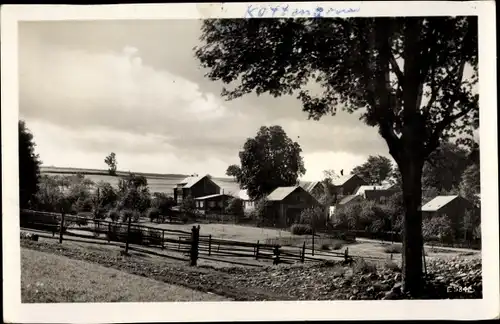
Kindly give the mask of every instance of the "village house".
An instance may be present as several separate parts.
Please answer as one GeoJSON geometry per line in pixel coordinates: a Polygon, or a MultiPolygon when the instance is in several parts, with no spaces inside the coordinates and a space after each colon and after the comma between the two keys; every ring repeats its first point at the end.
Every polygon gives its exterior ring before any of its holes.
{"type": "Polygon", "coordinates": [[[422,217],[424,219],[433,218],[431,217],[447,216],[449,217],[455,229],[459,229],[463,223],[467,212],[477,213],[478,209],[470,202],[466,199],[458,195],[448,195],[444,196],[438,196],[433,199],[425,204],[421,207],[422,217]]]}
{"type": "Polygon", "coordinates": [[[204,214],[208,213],[212,213],[225,214],[225,208],[229,200],[233,198],[233,196],[227,194],[221,193],[223,194],[214,194],[195,198],[195,205],[197,210],[204,214]]]}
{"type": "Polygon", "coordinates": [[[202,197],[210,195],[219,194],[221,190],[219,186],[213,181],[209,175],[203,176],[191,176],[184,179],[175,186],[174,191],[174,199],[179,206],[186,197],[190,196],[194,198],[202,197]]]}
{"type": "Polygon", "coordinates": [[[344,196],[353,195],[357,190],[360,187],[368,184],[364,180],[355,174],[350,174],[352,175],[347,175],[332,179],[332,184],[337,195],[339,199],[344,196]]]}
{"type": "Polygon", "coordinates": [[[315,207],[322,207],[320,203],[308,192],[300,186],[294,186],[290,187],[279,187],[277,188],[267,196],[268,204],[266,210],[266,214],[275,221],[273,225],[281,227],[288,227],[300,219],[301,212],[305,209],[315,207]]]}
{"type": "Polygon", "coordinates": [[[364,199],[371,201],[374,201],[380,203],[385,203],[387,200],[389,198],[397,192],[397,190],[392,188],[392,186],[382,185],[363,185],[358,188],[355,195],[360,196],[364,199]]]}
{"type": "Polygon", "coordinates": [[[244,214],[250,212],[255,209],[255,201],[251,200],[250,197],[249,197],[246,189],[242,189],[238,191],[238,193],[234,196],[242,200],[244,214]]]}

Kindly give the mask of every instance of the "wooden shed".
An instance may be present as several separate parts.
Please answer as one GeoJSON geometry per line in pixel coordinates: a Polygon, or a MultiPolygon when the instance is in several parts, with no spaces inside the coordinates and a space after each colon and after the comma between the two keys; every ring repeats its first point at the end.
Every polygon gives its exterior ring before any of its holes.
{"type": "Polygon", "coordinates": [[[274,226],[287,227],[291,225],[299,219],[301,212],[305,209],[315,207],[322,207],[320,203],[313,196],[300,186],[293,186],[291,187],[279,187],[277,188],[267,196],[268,206],[266,212],[270,219],[274,220],[274,226]]]}
{"type": "Polygon", "coordinates": [[[446,215],[450,218],[455,229],[459,230],[464,221],[466,213],[469,211],[470,212],[476,213],[478,210],[473,204],[466,199],[458,195],[448,195],[444,196],[438,196],[431,200],[421,207],[422,214],[422,218],[424,219],[432,217],[444,216],[446,215]]]}

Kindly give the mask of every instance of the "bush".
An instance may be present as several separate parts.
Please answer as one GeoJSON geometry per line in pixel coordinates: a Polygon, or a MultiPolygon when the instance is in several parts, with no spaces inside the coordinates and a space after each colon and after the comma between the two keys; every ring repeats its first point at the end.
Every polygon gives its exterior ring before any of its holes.
{"type": "Polygon", "coordinates": [[[126,209],[121,211],[121,218],[122,222],[128,222],[128,219],[131,218],[132,220],[132,222],[138,222],[138,221],[140,217],[140,213],[134,210],[133,210],[126,209]]]}
{"type": "Polygon", "coordinates": [[[310,225],[306,224],[293,224],[291,227],[291,233],[295,235],[308,235],[312,234],[312,228],[310,225]]]}
{"type": "Polygon", "coordinates": [[[386,261],[383,268],[395,271],[399,271],[401,270],[398,264],[393,261],[386,261]]]}
{"type": "Polygon", "coordinates": [[[323,243],[320,248],[322,249],[320,250],[326,250],[326,251],[330,250],[330,245],[326,243],[323,243]]]}
{"type": "Polygon", "coordinates": [[[114,222],[118,221],[119,220],[121,215],[120,214],[118,210],[114,209],[113,209],[108,212],[108,217],[114,222]]]}
{"type": "Polygon", "coordinates": [[[359,258],[361,259],[356,260],[354,264],[353,271],[354,273],[363,274],[373,273],[377,273],[377,268],[375,264],[366,262],[363,258],[359,258]]]}
{"type": "Polygon", "coordinates": [[[149,218],[151,222],[158,221],[160,217],[160,210],[157,208],[153,208],[155,207],[148,209],[147,213],[147,217],[149,218]]]}
{"type": "Polygon", "coordinates": [[[399,254],[402,253],[402,247],[399,245],[389,245],[384,248],[384,252],[387,253],[399,254]]]}
{"type": "Polygon", "coordinates": [[[307,224],[312,226],[313,225],[317,228],[325,228],[326,226],[326,214],[323,208],[319,207],[312,207],[314,208],[309,208],[302,210],[299,221],[297,222],[300,224],[307,224]]]}

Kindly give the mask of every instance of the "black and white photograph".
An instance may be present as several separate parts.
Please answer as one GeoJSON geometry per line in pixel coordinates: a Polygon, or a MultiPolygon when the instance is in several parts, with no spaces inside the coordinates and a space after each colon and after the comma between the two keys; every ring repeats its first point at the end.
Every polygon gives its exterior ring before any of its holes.
{"type": "MultiPolygon", "coordinates": [[[[359,308],[378,308],[379,317],[424,316],[424,305],[439,318],[493,318],[498,315],[498,172],[496,100],[494,2],[447,3],[434,11],[401,1],[386,15],[382,3],[351,2],[192,4],[141,5],[83,6],[77,10],[55,6],[2,7],[2,165],[4,274],[8,265],[12,281],[4,279],[4,293],[12,291],[10,320],[28,322],[74,322],[111,322],[87,308],[56,314],[59,306],[98,307],[101,314],[136,309],[158,306],[146,319],[178,320],[183,317],[200,320],[288,319],[302,307],[325,307],[327,313],[303,319],[334,319],[342,314],[360,319],[359,308]],[[291,313],[279,311],[280,306],[266,302],[282,302],[291,313]],[[259,304],[268,311],[244,310],[259,304]],[[215,309],[210,316],[196,306],[215,309]],[[226,314],[223,307],[242,307],[226,314]],[[20,311],[39,306],[37,313],[20,311]],[[396,302],[408,303],[396,309],[396,302]]],[[[132,320],[122,312],[120,320],[132,320]]]]}

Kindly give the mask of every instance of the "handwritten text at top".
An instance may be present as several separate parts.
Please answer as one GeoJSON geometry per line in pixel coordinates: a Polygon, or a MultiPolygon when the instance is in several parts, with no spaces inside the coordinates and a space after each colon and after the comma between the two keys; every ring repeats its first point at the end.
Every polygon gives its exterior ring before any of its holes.
{"type": "Polygon", "coordinates": [[[298,17],[329,17],[337,15],[347,14],[359,12],[361,8],[345,8],[323,7],[319,6],[314,9],[310,9],[295,7],[289,4],[271,5],[255,5],[251,4],[247,6],[244,18],[259,18],[298,17]]]}

